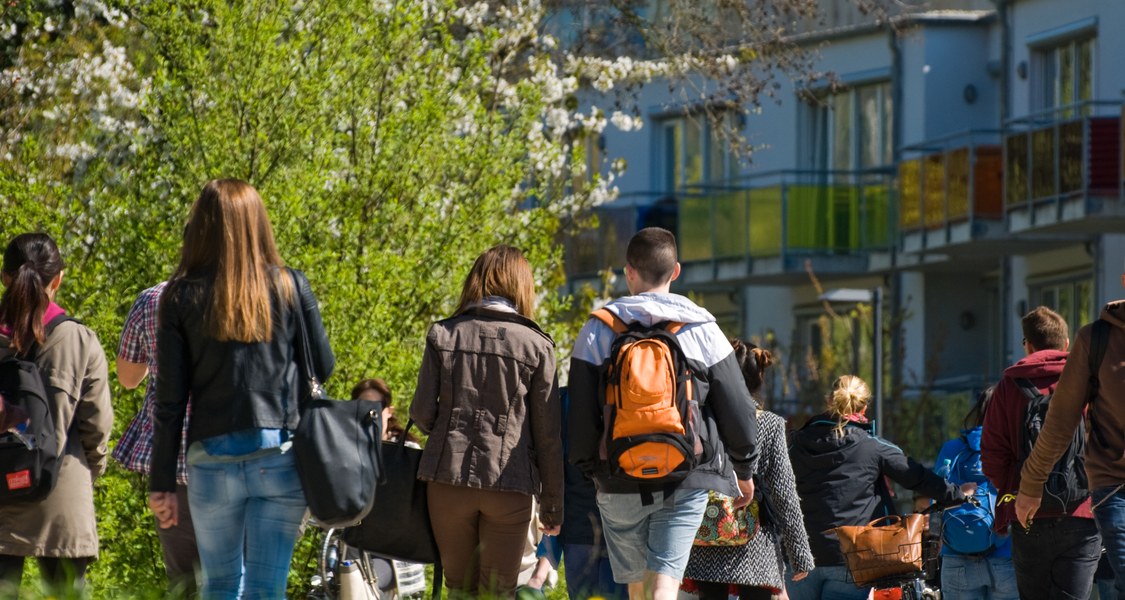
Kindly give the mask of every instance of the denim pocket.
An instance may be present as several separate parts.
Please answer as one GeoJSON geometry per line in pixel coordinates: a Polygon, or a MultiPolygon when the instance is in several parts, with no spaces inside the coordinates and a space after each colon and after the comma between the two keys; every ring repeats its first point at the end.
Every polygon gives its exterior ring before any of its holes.
{"type": "Polygon", "coordinates": [[[232,463],[206,463],[189,466],[190,489],[193,498],[203,499],[207,504],[221,505],[229,502],[229,496],[227,483],[231,475],[231,470],[232,463]]]}

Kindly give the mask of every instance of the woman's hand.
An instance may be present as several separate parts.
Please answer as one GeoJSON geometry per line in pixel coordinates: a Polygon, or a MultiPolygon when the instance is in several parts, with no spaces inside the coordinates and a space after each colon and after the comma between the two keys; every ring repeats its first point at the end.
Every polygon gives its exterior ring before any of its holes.
{"type": "Polygon", "coordinates": [[[160,528],[165,529],[178,525],[178,500],[175,492],[150,492],[149,501],[149,505],[157,520],[160,528]]]}
{"type": "Polygon", "coordinates": [[[548,527],[540,526],[539,529],[544,535],[549,536],[557,536],[561,531],[561,526],[557,525],[552,527],[548,527]]]}

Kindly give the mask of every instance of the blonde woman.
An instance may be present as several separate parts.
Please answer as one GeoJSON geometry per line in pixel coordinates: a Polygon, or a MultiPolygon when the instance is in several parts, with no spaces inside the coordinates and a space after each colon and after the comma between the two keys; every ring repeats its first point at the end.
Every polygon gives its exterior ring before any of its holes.
{"type": "Polygon", "coordinates": [[[563,458],[560,426],[562,415],[555,373],[554,342],[533,321],[535,290],[530,266],[518,248],[497,245],[479,256],[465,280],[459,306],[453,316],[433,325],[428,335],[410,416],[429,437],[419,469],[419,478],[428,482],[428,505],[448,588],[453,591],[510,596],[516,588],[525,541],[533,516],[533,496],[539,496],[538,516],[545,534],[556,535],[562,522],[563,458]]]}
{"type": "Polygon", "coordinates": [[[298,310],[302,311],[308,334],[313,370],[322,382],[331,374],[335,359],[325,334],[316,300],[303,273],[285,268],[277,250],[266,210],[257,191],[245,182],[231,179],[208,181],[194,205],[185,231],[181,261],[161,298],[157,339],[158,376],[149,503],[161,527],[177,525],[176,464],[189,394],[193,408],[187,436],[188,494],[203,574],[202,598],[285,598],[289,566],[306,505],[291,449],[291,439],[299,421],[298,403],[302,386],[296,361],[298,310]]]}
{"type": "Polygon", "coordinates": [[[963,496],[958,488],[906,456],[898,447],[872,434],[871,424],[865,416],[871,395],[868,385],[860,377],[845,375],[836,380],[828,397],[825,412],[813,417],[795,433],[789,450],[816,568],[806,578],[787,584],[791,600],[861,600],[868,597],[869,590],[858,588],[848,580],[844,557],[831,530],[840,525],[861,525],[894,512],[885,477],[911,490],[944,504],[954,504],[963,496]]]}

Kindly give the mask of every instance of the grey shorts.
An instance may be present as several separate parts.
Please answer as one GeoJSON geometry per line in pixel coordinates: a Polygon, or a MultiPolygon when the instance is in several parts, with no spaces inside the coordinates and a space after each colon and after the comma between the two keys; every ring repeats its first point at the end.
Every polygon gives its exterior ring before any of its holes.
{"type": "Polygon", "coordinates": [[[670,502],[665,503],[664,492],[654,492],[652,504],[644,505],[640,494],[597,494],[597,502],[602,518],[608,553],[615,581],[624,584],[643,581],[646,570],[681,580],[687,565],[691,550],[707,504],[708,492],[703,490],[678,488],[674,491],[670,502]]]}

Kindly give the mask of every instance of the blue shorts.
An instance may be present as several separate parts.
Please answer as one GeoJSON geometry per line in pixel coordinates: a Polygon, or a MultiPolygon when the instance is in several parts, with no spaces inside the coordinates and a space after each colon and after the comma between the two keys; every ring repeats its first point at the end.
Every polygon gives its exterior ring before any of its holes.
{"type": "Polygon", "coordinates": [[[597,493],[597,502],[602,518],[608,553],[615,582],[625,584],[643,581],[646,570],[681,580],[687,565],[691,550],[707,504],[708,492],[703,490],[679,488],[673,492],[671,502],[666,503],[663,491],[654,492],[652,504],[644,505],[640,494],[617,494],[597,493]]]}

